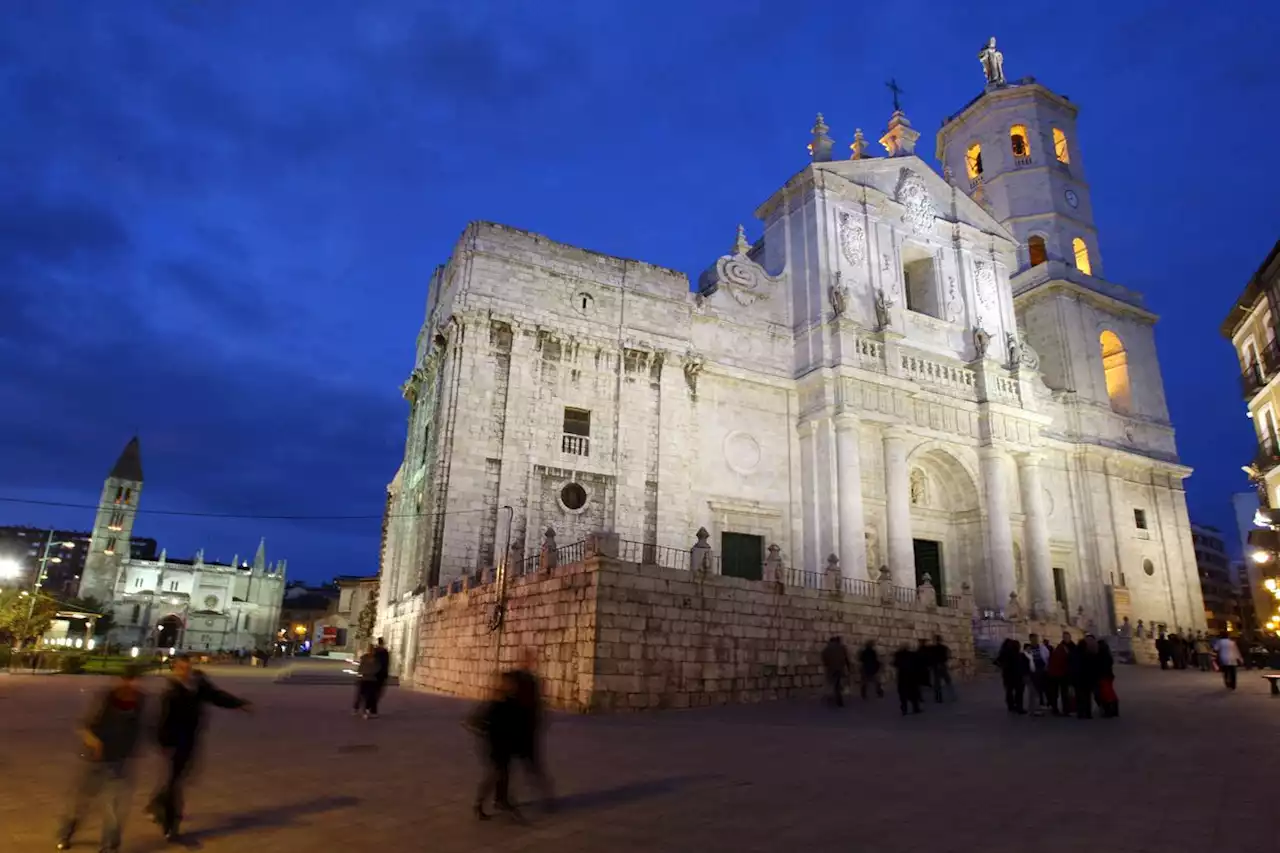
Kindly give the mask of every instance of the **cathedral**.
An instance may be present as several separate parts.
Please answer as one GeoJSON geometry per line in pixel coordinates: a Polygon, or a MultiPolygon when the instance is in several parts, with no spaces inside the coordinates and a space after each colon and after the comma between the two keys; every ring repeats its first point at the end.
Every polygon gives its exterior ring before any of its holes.
{"type": "Polygon", "coordinates": [[[133,558],[129,546],[144,482],[139,440],[136,436],[126,446],[104,482],[77,595],[103,601],[114,617],[108,641],[114,644],[144,648],[173,648],[192,651],[270,650],[275,642],[284,590],[286,561],[268,564],[263,540],[251,564],[236,557],[229,565],[205,560],[201,551],[192,559],[172,559],[162,550],[157,560],[133,558]]]}
{"type": "Polygon", "coordinates": [[[509,226],[473,221],[432,279],[414,367],[403,389],[411,411],[403,461],[390,485],[383,549],[380,622],[387,633],[410,632],[421,590],[538,550],[549,528],[561,545],[603,530],[635,542],[688,550],[703,527],[724,574],[759,579],[767,550],[775,544],[787,566],[818,572],[834,557],[846,578],[876,578],[885,567],[897,585],[914,587],[926,575],[944,596],[971,587],[981,616],[1019,615],[1108,629],[1128,618],[1175,630],[1202,630],[1205,621],[1183,484],[1192,471],[1178,460],[1154,339],[1155,316],[1138,293],[1108,279],[1076,129],[1078,106],[1030,77],[1008,80],[994,38],[979,55],[986,84],[975,98],[945,120],[936,137],[937,170],[916,150],[920,132],[895,108],[876,153],[860,131],[842,152],[819,114],[805,165],[754,210],[764,233],[754,242],[727,226],[726,251],[691,284],[683,272],[589,251],[509,226]]]}

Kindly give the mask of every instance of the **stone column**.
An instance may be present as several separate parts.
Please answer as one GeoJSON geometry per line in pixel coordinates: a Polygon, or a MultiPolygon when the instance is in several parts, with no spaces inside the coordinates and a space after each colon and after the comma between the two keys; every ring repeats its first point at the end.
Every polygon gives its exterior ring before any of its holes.
{"type": "Polygon", "coordinates": [[[857,417],[846,413],[837,416],[835,423],[836,433],[836,450],[839,527],[839,551],[840,565],[845,576],[863,579],[869,578],[866,562],[866,554],[859,442],[859,425],[857,417]]]}
{"type": "Polygon", "coordinates": [[[1057,609],[1049,544],[1048,521],[1044,510],[1043,489],[1039,465],[1041,460],[1037,454],[1023,454],[1018,459],[1018,467],[1025,522],[1025,536],[1030,574],[1030,597],[1035,616],[1041,619],[1056,617],[1057,609]]]}
{"type": "Polygon", "coordinates": [[[1009,599],[1009,594],[1016,591],[1017,583],[1012,549],[1013,545],[1008,496],[1006,490],[1006,457],[1003,451],[990,445],[980,449],[981,466],[985,492],[990,553],[989,564],[992,598],[988,606],[1002,611],[1009,599]]]}
{"type": "Polygon", "coordinates": [[[911,527],[909,474],[907,465],[905,443],[906,435],[899,427],[885,428],[883,439],[884,449],[888,563],[894,584],[899,586],[915,588],[916,584],[911,527]]]}

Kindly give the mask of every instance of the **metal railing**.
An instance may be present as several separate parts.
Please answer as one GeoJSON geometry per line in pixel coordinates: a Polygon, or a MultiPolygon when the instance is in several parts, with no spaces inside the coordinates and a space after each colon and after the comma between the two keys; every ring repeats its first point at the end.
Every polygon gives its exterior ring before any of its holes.
{"type": "Polygon", "coordinates": [[[849,595],[868,598],[876,598],[879,594],[879,586],[877,582],[865,579],[841,577],[840,582],[840,591],[849,595]]]}
{"type": "Polygon", "coordinates": [[[782,582],[784,586],[796,587],[810,589],[824,589],[825,575],[821,572],[784,568],[782,572],[782,582]]]}
{"type": "Polygon", "coordinates": [[[1260,473],[1265,473],[1280,464],[1280,444],[1274,436],[1259,440],[1257,452],[1254,458],[1254,468],[1260,473]]]}
{"type": "Polygon", "coordinates": [[[645,566],[655,566],[665,568],[687,570],[691,564],[691,551],[630,540],[619,540],[619,552],[618,557],[620,561],[645,566]]]}

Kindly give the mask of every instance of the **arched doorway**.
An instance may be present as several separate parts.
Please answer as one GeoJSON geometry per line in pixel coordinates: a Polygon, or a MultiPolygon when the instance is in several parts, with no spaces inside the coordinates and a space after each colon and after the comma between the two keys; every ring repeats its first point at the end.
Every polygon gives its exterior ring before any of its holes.
{"type": "Polygon", "coordinates": [[[917,584],[921,583],[927,573],[938,595],[959,595],[963,583],[975,584],[983,558],[983,527],[976,479],[951,451],[936,443],[928,443],[916,449],[908,458],[913,548],[917,584]]]}
{"type": "Polygon", "coordinates": [[[178,646],[181,638],[182,621],[177,615],[170,615],[160,620],[157,626],[157,632],[156,647],[161,648],[174,648],[178,646]]]}

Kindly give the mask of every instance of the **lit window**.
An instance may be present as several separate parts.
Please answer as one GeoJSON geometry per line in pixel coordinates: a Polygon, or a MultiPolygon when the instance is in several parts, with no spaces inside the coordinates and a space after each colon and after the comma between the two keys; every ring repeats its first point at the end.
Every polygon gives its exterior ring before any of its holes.
{"type": "Polygon", "coordinates": [[[1028,239],[1028,251],[1030,266],[1036,266],[1047,262],[1047,253],[1045,240],[1042,236],[1034,235],[1028,239]]]}
{"type": "Polygon", "coordinates": [[[124,503],[127,504],[130,502],[132,493],[131,487],[124,490],[124,503]]]}
{"type": "Polygon", "coordinates": [[[1013,155],[1019,163],[1029,162],[1031,157],[1031,152],[1029,144],[1029,137],[1025,126],[1019,124],[1011,127],[1010,132],[1010,142],[1013,155]]]}
{"type": "Polygon", "coordinates": [[[1067,138],[1062,130],[1053,127],[1052,132],[1056,159],[1063,164],[1069,164],[1070,162],[1067,138]]]}
{"type": "Polygon", "coordinates": [[[1088,249],[1082,238],[1077,237],[1073,239],[1072,244],[1076,268],[1086,275],[1091,275],[1091,265],[1089,257],[1088,249]]]}
{"type": "Polygon", "coordinates": [[[1100,334],[1100,344],[1107,392],[1114,411],[1127,415],[1131,407],[1131,391],[1127,363],[1127,353],[1120,338],[1113,331],[1105,330],[1100,334]]]}
{"type": "Polygon", "coordinates": [[[124,487],[118,487],[116,494],[114,499],[116,503],[120,503],[124,498],[124,487]]]}
{"type": "Polygon", "coordinates": [[[108,555],[112,555],[115,553],[116,541],[117,543],[116,537],[109,537],[106,542],[104,553],[108,555]]]}
{"type": "Polygon", "coordinates": [[[981,145],[975,142],[967,148],[966,157],[966,167],[968,175],[971,181],[977,181],[980,177],[983,171],[981,152],[981,145]]]}

